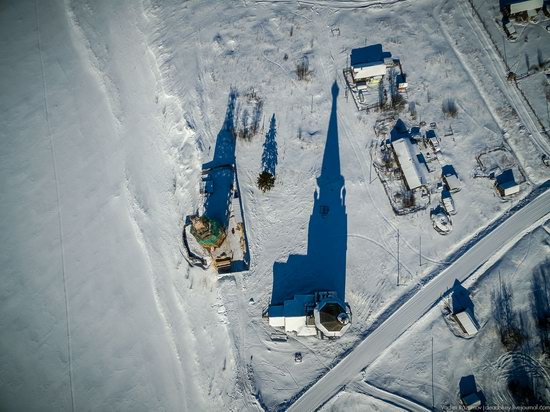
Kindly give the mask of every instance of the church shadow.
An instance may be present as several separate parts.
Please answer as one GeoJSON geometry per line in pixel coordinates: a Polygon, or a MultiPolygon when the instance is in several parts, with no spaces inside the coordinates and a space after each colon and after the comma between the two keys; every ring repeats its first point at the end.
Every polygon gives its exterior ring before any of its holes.
{"type": "Polygon", "coordinates": [[[204,215],[221,223],[224,227],[228,227],[229,219],[230,205],[235,172],[235,156],[236,144],[234,120],[237,96],[236,90],[231,89],[229,95],[226,113],[223,125],[217,136],[214,151],[213,160],[202,165],[203,175],[207,174],[212,188],[206,199],[204,207],[204,215]]]}
{"type": "Polygon", "coordinates": [[[345,283],[347,240],[347,218],[345,202],[346,191],[344,178],[341,174],[340,165],[337,116],[337,99],[339,91],[338,85],[334,82],[332,89],[332,106],[322,164],[321,173],[317,180],[317,188],[314,193],[314,204],[308,227],[308,243],[306,255],[290,255],[287,262],[275,262],[273,268],[273,286],[271,304],[276,305],[280,304],[296,295],[303,294],[309,294],[319,291],[334,291],[343,301],[345,297],[345,283]]]}

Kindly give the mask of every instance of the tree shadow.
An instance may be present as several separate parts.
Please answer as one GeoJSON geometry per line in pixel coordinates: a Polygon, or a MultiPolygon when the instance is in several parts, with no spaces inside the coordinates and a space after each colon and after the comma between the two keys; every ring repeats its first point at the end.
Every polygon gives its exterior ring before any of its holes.
{"type": "Polygon", "coordinates": [[[275,305],[280,304],[298,294],[309,294],[316,291],[335,291],[341,299],[345,299],[345,280],[347,241],[347,217],[345,203],[345,181],[340,170],[337,115],[337,98],[339,91],[336,81],[332,87],[332,106],[322,164],[321,174],[317,179],[317,189],[314,194],[314,204],[308,227],[308,240],[307,255],[290,255],[286,263],[280,262],[275,262],[273,268],[273,286],[271,304],[275,305]]]}
{"type": "Polygon", "coordinates": [[[274,113],[270,121],[269,129],[266,135],[263,147],[262,162],[262,169],[267,172],[274,176],[276,175],[276,167],[278,160],[278,154],[276,138],[277,133],[276,126],[276,118],[274,113]]]}
{"type": "Polygon", "coordinates": [[[533,299],[531,302],[531,308],[536,324],[539,335],[541,350],[544,354],[548,354],[550,349],[550,259],[546,259],[543,263],[536,267],[533,272],[532,286],[533,299]]]}
{"type": "Polygon", "coordinates": [[[236,90],[232,88],[229,93],[227,109],[223,125],[217,136],[214,152],[213,160],[202,165],[203,174],[208,171],[208,176],[212,181],[214,188],[208,196],[205,202],[205,206],[204,215],[220,222],[224,227],[228,227],[231,197],[234,182],[235,154],[236,145],[234,120],[237,95],[236,90]]]}
{"type": "Polygon", "coordinates": [[[509,351],[516,351],[520,349],[524,342],[525,338],[523,334],[523,320],[513,308],[513,294],[509,285],[502,283],[498,289],[492,293],[492,302],[494,310],[493,315],[500,337],[502,345],[509,351]]]}

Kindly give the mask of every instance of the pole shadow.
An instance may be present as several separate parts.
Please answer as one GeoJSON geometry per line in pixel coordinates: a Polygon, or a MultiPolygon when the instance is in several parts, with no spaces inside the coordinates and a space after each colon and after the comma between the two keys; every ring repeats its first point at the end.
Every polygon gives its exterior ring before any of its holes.
{"type": "Polygon", "coordinates": [[[271,305],[282,304],[285,300],[300,294],[310,294],[317,291],[335,291],[341,299],[345,300],[345,281],[347,242],[347,218],[345,202],[346,191],[344,178],[341,174],[339,152],[337,114],[337,100],[339,89],[335,80],[332,87],[332,106],[322,164],[321,173],[317,180],[317,188],[314,193],[314,204],[308,227],[308,240],[307,255],[290,255],[286,263],[280,262],[275,262],[273,268],[273,285],[271,305]]]}

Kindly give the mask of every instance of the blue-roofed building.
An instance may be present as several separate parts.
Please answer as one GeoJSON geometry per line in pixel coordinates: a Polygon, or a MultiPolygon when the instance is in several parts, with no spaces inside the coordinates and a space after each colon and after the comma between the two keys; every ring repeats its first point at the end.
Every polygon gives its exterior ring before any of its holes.
{"type": "Polygon", "coordinates": [[[383,52],[381,44],[376,44],[367,47],[352,49],[351,56],[351,66],[353,78],[355,82],[365,81],[369,83],[379,83],[386,73],[387,65],[392,65],[391,52],[383,52]]]}

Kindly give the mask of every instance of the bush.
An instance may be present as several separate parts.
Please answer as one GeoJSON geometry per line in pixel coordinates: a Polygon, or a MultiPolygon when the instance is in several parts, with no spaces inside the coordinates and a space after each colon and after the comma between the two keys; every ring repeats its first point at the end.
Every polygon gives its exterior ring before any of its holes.
{"type": "Polygon", "coordinates": [[[458,115],[458,108],[456,103],[454,99],[450,98],[443,100],[442,107],[442,111],[444,114],[446,116],[454,118],[458,115]]]}
{"type": "Polygon", "coordinates": [[[304,56],[298,64],[297,63],[296,70],[297,76],[299,80],[307,80],[309,76],[310,72],[309,67],[309,61],[307,57],[308,56],[304,56]]]}
{"type": "Polygon", "coordinates": [[[396,94],[392,96],[391,105],[392,103],[392,108],[398,112],[400,112],[404,109],[407,102],[405,98],[401,95],[401,94],[397,93],[396,94]]]}
{"type": "Polygon", "coordinates": [[[263,171],[258,177],[257,182],[258,188],[261,189],[264,193],[267,191],[271,190],[274,186],[275,180],[275,176],[274,176],[270,173],[267,171],[263,171]]]}
{"type": "Polygon", "coordinates": [[[404,194],[402,203],[404,208],[411,208],[415,206],[416,204],[416,200],[413,192],[411,191],[406,191],[404,194]]]}

